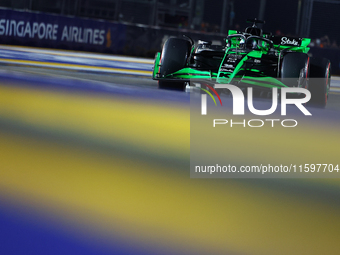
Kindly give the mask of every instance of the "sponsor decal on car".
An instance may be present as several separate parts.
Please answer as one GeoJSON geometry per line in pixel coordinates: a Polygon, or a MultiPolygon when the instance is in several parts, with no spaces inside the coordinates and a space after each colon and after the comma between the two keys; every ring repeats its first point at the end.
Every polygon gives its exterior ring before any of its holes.
{"type": "Polygon", "coordinates": [[[281,40],[281,45],[288,45],[299,46],[299,42],[294,39],[290,39],[286,37],[282,37],[281,40]]]}

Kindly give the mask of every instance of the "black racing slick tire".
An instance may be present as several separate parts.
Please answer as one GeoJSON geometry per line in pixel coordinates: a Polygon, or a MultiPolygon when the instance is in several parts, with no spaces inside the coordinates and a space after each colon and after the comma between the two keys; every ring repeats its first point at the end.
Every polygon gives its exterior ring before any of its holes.
{"type": "Polygon", "coordinates": [[[325,107],[327,104],[330,87],[331,79],[331,63],[329,59],[323,58],[311,58],[310,73],[309,89],[311,93],[311,97],[310,104],[319,107],[325,107]]]}
{"type": "MultiPolygon", "coordinates": [[[[165,43],[161,54],[160,69],[159,73],[160,77],[164,77],[186,67],[187,61],[190,54],[192,45],[190,41],[184,38],[169,38],[165,43]]],[[[164,89],[185,90],[185,82],[177,81],[165,81],[159,80],[158,83],[160,89],[164,89]]]]}
{"type": "Polygon", "coordinates": [[[307,54],[298,52],[291,52],[293,53],[289,53],[285,54],[281,63],[281,81],[286,85],[289,87],[299,87],[308,88],[309,63],[309,58],[307,54]]]}
{"type": "Polygon", "coordinates": [[[186,87],[186,86],[185,82],[175,81],[160,81],[159,79],[158,84],[158,88],[160,89],[175,90],[180,91],[184,91],[186,87]]]}

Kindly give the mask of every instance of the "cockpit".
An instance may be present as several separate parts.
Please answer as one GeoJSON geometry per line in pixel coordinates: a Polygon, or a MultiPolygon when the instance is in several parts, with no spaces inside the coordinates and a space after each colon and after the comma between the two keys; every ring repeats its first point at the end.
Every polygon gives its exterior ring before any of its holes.
{"type": "Polygon", "coordinates": [[[272,41],[264,37],[262,29],[257,27],[256,23],[264,23],[264,21],[260,21],[260,20],[255,19],[253,20],[247,20],[248,24],[249,22],[253,23],[253,25],[249,27],[246,28],[245,31],[237,34],[233,34],[228,36],[227,41],[227,47],[248,51],[249,50],[269,50],[273,45],[272,41]]]}

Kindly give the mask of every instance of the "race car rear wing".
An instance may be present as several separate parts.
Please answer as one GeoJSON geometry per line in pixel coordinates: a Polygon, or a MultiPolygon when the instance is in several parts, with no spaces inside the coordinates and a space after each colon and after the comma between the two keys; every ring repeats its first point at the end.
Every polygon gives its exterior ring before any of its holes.
{"type": "Polygon", "coordinates": [[[300,47],[302,43],[302,38],[293,37],[281,36],[271,36],[270,40],[271,39],[275,45],[290,46],[300,47]]]}
{"type": "Polygon", "coordinates": [[[310,45],[311,39],[307,38],[303,38],[287,36],[272,36],[269,38],[273,41],[274,45],[274,49],[275,48],[280,51],[283,50],[290,50],[298,52],[302,52],[306,53],[308,52],[310,48],[308,47],[309,43],[310,45]]]}

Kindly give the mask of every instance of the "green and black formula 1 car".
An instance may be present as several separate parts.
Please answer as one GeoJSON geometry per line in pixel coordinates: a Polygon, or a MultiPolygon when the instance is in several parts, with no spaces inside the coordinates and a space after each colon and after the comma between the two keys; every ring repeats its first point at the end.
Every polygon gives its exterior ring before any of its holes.
{"type": "Polygon", "coordinates": [[[263,91],[276,87],[300,87],[309,89],[312,95],[311,102],[320,106],[326,106],[330,86],[331,74],[331,62],[327,59],[310,58],[308,55],[310,39],[284,36],[273,36],[262,31],[256,24],[265,22],[255,19],[246,21],[254,24],[246,28],[244,32],[229,30],[225,45],[214,45],[210,42],[198,41],[197,46],[189,37],[175,38],[170,38],[165,42],[161,53],[156,53],[153,75],[153,79],[158,80],[159,88],[168,89],[185,90],[186,85],[191,79],[200,80],[209,80],[215,83],[232,84],[241,87],[253,87],[254,90],[263,91]]]}

